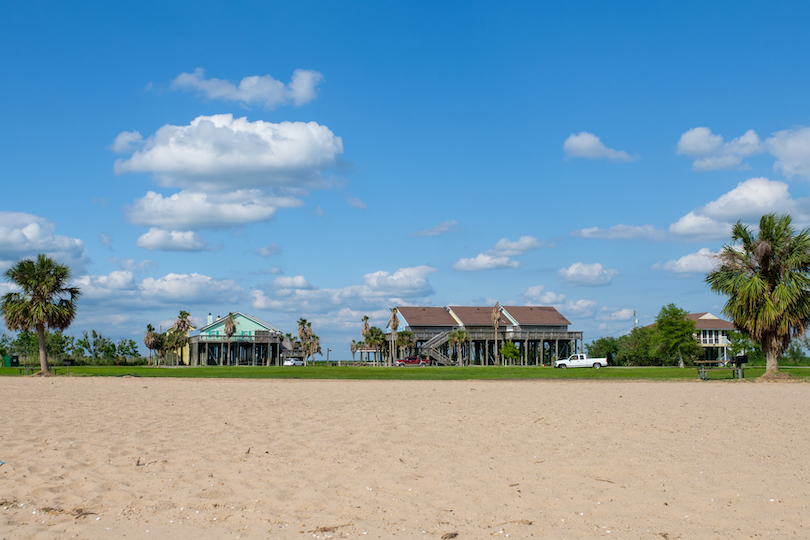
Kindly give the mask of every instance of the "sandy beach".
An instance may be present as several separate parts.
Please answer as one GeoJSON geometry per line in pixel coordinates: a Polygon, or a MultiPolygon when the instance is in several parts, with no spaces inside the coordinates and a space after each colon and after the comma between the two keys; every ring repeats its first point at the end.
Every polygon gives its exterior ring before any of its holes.
{"type": "Polygon", "coordinates": [[[643,538],[807,538],[810,534],[810,481],[807,464],[810,441],[806,418],[810,386],[806,383],[707,382],[444,381],[341,381],[30,377],[1,379],[0,466],[0,537],[4,539],[96,539],[141,538],[179,539],[372,538],[643,538]]]}

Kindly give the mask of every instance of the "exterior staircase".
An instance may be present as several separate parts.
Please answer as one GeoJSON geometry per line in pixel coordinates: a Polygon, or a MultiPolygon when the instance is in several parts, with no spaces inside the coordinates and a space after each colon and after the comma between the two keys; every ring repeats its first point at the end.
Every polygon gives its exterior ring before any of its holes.
{"type": "Polygon", "coordinates": [[[448,342],[449,332],[444,332],[433,337],[422,345],[420,349],[422,353],[430,357],[435,363],[443,365],[454,365],[452,360],[437,350],[441,346],[448,342]]]}

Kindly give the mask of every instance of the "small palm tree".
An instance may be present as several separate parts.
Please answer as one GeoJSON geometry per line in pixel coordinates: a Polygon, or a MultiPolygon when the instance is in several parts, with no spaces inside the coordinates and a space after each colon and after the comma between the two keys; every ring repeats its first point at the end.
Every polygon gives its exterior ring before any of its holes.
{"type": "Polygon", "coordinates": [[[804,334],[810,321],[810,228],[796,234],[790,216],[770,214],[761,217],[758,235],[738,221],[732,229],[732,244],[724,246],[718,256],[718,267],[707,275],[706,281],[714,291],[730,297],[722,310],[750,339],[761,346],[766,356],[766,378],[778,375],[778,357],[789,345],[791,340],[804,334]]]}
{"type": "Polygon", "coordinates": [[[226,365],[229,365],[231,361],[231,350],[230,343],[231,337],[235,334],[236,330],[236,325],[232,311],[227,317],[225,321],[223,330],[227,337],[227,346],[226,365]]]}
{"type": "Polygon", "coordinates": [[[150,323],[147,326],[147,331],[143,340],[144,345],[146,346],[149,351],[149,363],[151,366],[152,358],[152,351],[156,349],[156,336],[154,327],[150,323]]]}
{"type": "Polygon", "coordinates": [[[397,338],[397,347],[400,352],[404,352],[406,349],[410,354],[410,351],[416,344],[414,333],[410,331],[403,331],[398,333],[397,338]]]}
{"type": "Polygon", "coordinates": [[[5,274],[6,279],[20,287],[21,291],[8,293],[3,296],[1,310],[9,330],[28,330],[35,328],[38,336],[41,373],[47,373],[49,369],[46,352],[45,331],[46,326],[52,329],[63,330],[69,326],[75,317],[76,311],[76,304],[81,294],[79,288],[66,286],[72,277],[69,267],[58,263],[41,253],[36,260],[24,259],[13,265],[5,274]]]}
{"type": "Polygon", "coordinates": [[[498,345],[498,333],[500,322],[500,307],[497,301],[491,314],[491,319],[494,327],[495,333],[495,366],[500,364],[499,358],[498,345]]]}
{"type": "Polygon", "coordinates": [[[355,355],[359,347],[358,343],[356,340],[352,340],[350,347],[351,352],[352,356],[352,362],[356,361],[355,360],[355,355]]]}
{"type": "Polygon", "coordinates": [[[175,348],[176,347],[180,349],[180,364],[183,364],[183,349],[188,342],[188,333],[193,327],[189,318],[190,314],[187,312],[181,310],[177,319],[172,328],[174,335],[175,348]]]}
{"type": "Polygon", "coordinates": [[[390,324],[391,330],[391,357],[388,365],[393,365],[395,358],[396,354],[395,353],[397,349],[396,346],[396,341],[397,331],[399,324],[399,320],[397,314],[399,310],[395,307],[391,309],[391,320],[390,324]]]}
{"type": "Polygon", "coordinates": [[[456,350],[457,357],[457,361],[459,366],[463,366],[463,360],[462,356],[463,350],[463,346],[469,339],[469,333],[462,329],[458,329],[451,332],[448,336],[449,341],[455,346],[456,350]]]}

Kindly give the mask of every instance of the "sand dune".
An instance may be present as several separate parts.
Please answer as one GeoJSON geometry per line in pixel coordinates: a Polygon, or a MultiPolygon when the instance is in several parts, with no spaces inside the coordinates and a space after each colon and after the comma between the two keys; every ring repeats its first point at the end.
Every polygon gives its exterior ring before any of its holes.
{"type": "Polygon", "coordinates": [[[810,444],[806,418],[810,385],[801,383],[710,382],[436,381],[341,381],[55,378],[0,378],[0,462],[0,535],[1,539],[224,538],[457,538],[724,538],[807,538],[810,533],[810,487],[806,454],[810,444]]]}

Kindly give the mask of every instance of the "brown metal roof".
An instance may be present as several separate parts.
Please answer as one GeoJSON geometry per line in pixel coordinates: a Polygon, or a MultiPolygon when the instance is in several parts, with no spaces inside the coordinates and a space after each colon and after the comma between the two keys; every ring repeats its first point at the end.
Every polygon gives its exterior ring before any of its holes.
{"type": "Polygon", "coordinates": [[[539,306],[503,306],[503,309],[517,321],[519,325],[523,325],[530,326],[534,325],[541,326],[548,326],[552,325],[557,326],[567,326],[572,324],[553,307],[539,306]]]}
{"type": "Polygon", "coordinates": [[[686,319],[691,320],[695,322],[695,328],[699,330],[735,330],[735,325],[731,322],[716,318],[706,311],[702,313],[686,314],[686,319]],[[709,315],[712,317],[706,318],[700,318],[709,315]]]}
{"type": "Polygon", "coordinates": [[[442,307],[398,307],[398,310],[409,325],[413,327],[434,326],[457,326],[456,322],[450,314],[442,307]]]}
{"type": "MultiPolygon", "coordinates": [[[[455,306],[449,306],[452,311],[461,321],[466,326],[493,326],[491,315],[494,306],[483,307],[455,306]]],[[[506,326],[512,324],[505,315],[501,312],[500,323],[501,326],[506,326]]]]}

